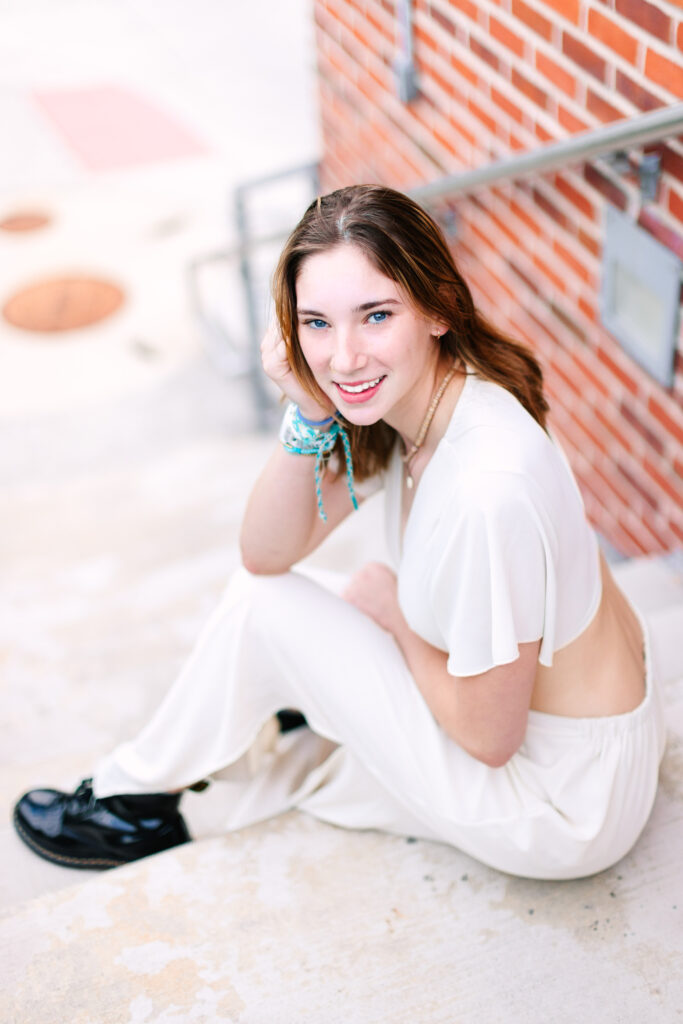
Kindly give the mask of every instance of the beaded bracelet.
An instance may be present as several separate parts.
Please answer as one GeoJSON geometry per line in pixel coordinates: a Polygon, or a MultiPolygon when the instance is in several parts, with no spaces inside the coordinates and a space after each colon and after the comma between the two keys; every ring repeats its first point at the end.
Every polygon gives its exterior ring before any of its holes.
{"type": "Polygon", "coordinates": [[[345,456],[347,485],[354,509],[359,508],[354,489],[353,468],[349,438],[344,428],[333,416],[321,421],[311,421],[304,418],[295,404],[290,403],[284,415],[279,435],[279,439],[286,450],[295,454],[316,456],[315,469],[315,487],[318,512],[321,519],[327,522],[327,516],[324,510],[321,487],[322,475],[327,456],[332,452],[338,437],[341,438],[345,456]]]}

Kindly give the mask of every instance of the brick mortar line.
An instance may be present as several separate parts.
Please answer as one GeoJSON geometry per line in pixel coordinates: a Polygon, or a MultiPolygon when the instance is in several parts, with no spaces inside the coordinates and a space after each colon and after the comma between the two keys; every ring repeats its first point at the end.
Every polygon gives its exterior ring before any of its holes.
{"type": "Polygon", "coordinates": [[[362,42],[345,23],[333,18],[328,12],[329,16],[336,22],[340,29],[339,38],[334,38],[322,25],[321,27],[327,38],[342,50],[348,58],[352,60],[360,67],[368,69],[381,67],[383,71],[388,70],[384,60],[362,42]]]}
{"type": "Polygon", "coordinates": [[[667,0],[656,0],[662,7],[665,13],[667,13],[675,19],[683,20],[683,9],[667,0]]]}
{"type": "Polygon", "coordinates": [[[651,37],[648,41],[647,48],[652,50],[675,64],[677,63],[683,67],[681,52],[675,44],[667,44],[655,37],[651,37]]]}
{"type": "MultiPolygon", "coordinates": [[[[355,61],[359,67],[369,67],[369,62],[361,62],[353,51],[361,48],[365,57],[375,58],[372,62],[375,68],[381,67],[383,71],[387,71],[387,66],[381,58],[376,57],[347,27],[346,34],[351,37],[351,46],[347,48],[342,40],[336,40],[327,32],[328,39],[340,47],[346,58],[355,61]]],[[[640,114],[639,108],[625,97],[619,95],[615,96],[601,83],[594,79],[576,65],[567,62],[575,71],[573,77],[584,86],[591,84],[598,94],[605,93],[600,97],[607,102],[615,100],[640,114]],[[582,80],[581,75],[585,76],[586,81],[582,80]]],[[[515,99],[522,112],[532,119],[540,124],[545,118],[555,129],[557,126],[557,108],[554,115],[549,114],[527,97],[519,90],[515,88],[515,99]]],[[[486,91],[476,89],[465,78],[463,92],[467,99],[473,99],[473,93],[477,96],[486,98],[489,104],[493,104],[496,110],[484,109],[486,113],[501,127],[510,131],[509,121],[513,120],[509,115],[505,115],[504,119],[506,123],[501,125],[499,113],[502,109],[490,97],[491,82],[485,81],[486,91]]],[[[489,75],[493,74],[501,84],[509,84],[509,78],[493,70],[487,62],[473,54],[454,39],[456,46],[451,48],[451,52],[455,52],[457,46],[459,53],[466,58],[474,58],[475,66],[471,69],[481,78],[477,65],[484,67],[489,75]]],[[[556,94],[557,87],[550,79],[546,79],[532,67],[532,74],[526,76],[540,89],[545,93],[556,108],[560,98],[556,94]],[[534,76],[542,82],[534,81],[534,76]]],[[[462,83],[464,77],[438,53],[430,52],[430,60],[439,62],[435,69],[441,73],[443,78],[447,80],[455,74],[462,83]]],[[[562,92],[561,100],[573,112],[584,117],[599,126],[603,122],[576,101],[562,92]]],[[[515,64],[521,61],[512,52],[503,47],[506,56],[509,54],[515,64]]],[[[472,127],[481,130],[481,122],[475,118],[472,127]]],[[[519,126],[518,122],[514,122],[518,130],[531,131],[525,126],[519,126]]],[[[466,59],[462,62],[467,66],[471,66],[471,62],[466,59]]],[[[443,91],[437,83],[433,84],[443,95],[443,91]]],[[[633,71],[633,65],[628,65],[629,70],[633,71]]],[[[436,26],[443,35],[448,35],[436,26]]],[[[494,48],[498,45],[494,39],[494,48]]],[[[654,83],[654,89],[660,88],[654,83]]],[[[624,116],[629,116],[625,110],[624,116]]],[[[648,85],[652,84],[646,79],[648,85]]],[[[666,102],[662,95],[662,101],[666,102]]],[[[451,40],[451,36],[446,37],[451,40]]],[[[525,71],[530,70],[525,67],[525,71]]]]}
{"type": "MultiPolygon", "coordinates": [[[[578,401],[577,406],[584,405],[586,410],[592,411],[596,403],[604,403],[604,397],[594,385],[590,381],[581,370],[578,375],[582,383],[585,381],[582,391],[583,402],[578,401]]],[[[562,367],[568,377],[573,378],[576,376],[576,364],[573,360],[573,353],[569,350],[558,350],[556,357],[556,361],[562,361],[566,364],[562,367]]],[[[597,420],[601,432],[610,433],[597,420]]],[[[592,419],[596,419],[593,414],[592,419]]]]}
{"type": "MultiPolygon", "coordinates": [[[[678,491],[678,497],[669,494],[665,487],[661,486],[654,480],[645,463],[643,465],[643,471],[648,480],[653,480],[653,483],[668,495],[668,500],[674,503],[674,513],[673,520],[677,522],[680,521],[683,527],[683,482],[670,484],[673,489],[678,491]]],[[[649,453],[646,457],[646,461],[651,463],[656,472],[663,477],[670,479],[671,471],[671,467],[667,465],[664,473],[659,465],[654,465],[654,461],[649,453]]],[[[676,480],[681,480],[677,475],[676,480]]]]}
{"type": "MultiPolygon", "coordinates": [[[[616,494],[609,486],[602,476],[596,473],[594,465],[587,459],[583,452],[574,442],[564,422],[558,422],[557,428],[562,446],[568,450],[568,456],[573,466],[578,469],[578,474],[581,478],[582,490],[588,490],[592,498],[597,501],[602,511],[608,512],[609,503],[604,499],[609,498],[613,506],[616,494]],[[588,485],[588,478],[595,478],[592,486],[588,485]]],[[[622,504],[620,499],[618,504],[622,504]]]]}
{"type": "MultiPolygon", "coordinates": [[[[533,261],[533,255],[544,258],[543,252],[531,254],[521,250],[516,254],[520,268],[528,279],[534,283],[547,284],[551,290],[547,297],[543,297],[521,282],[510,268],[505,256],[498,257],[499,262],[493,265],[501,267],[503,280],[510,280],[517,288],[521,283],[525,290],[529,303],[537,318],[552,337],[562,336],[564,348],[578,351],[593,351],[588,344],[581,342],[553,311],[550,304],[554,302],[560,309],[571,307],[572,319],[577,320],[577,326],[589,336],[589,330],[584,328],[586,320],[578,306],[576,295],[571,292],[557,292],[553,283],[533,261]]],[[[595,333],[596,325],[590,322],[590,332],[595,333]]],[[[607,369],[602,367],[602,373],[607,369]]],[[[557,258],[553,252],[553,259],[557,258]]],[[[482,225],[477,224],[480,230],[482,225]]],[[[545,259],[546,263],[552,262],[545,259]]]]}
{"type": "MultiPolygon", "coordinates": [[[[582,29],[589,38],[594,38],[588,29],[589,13],[594,11],[604,16],[607,21],[613,23],[618,27],[638,40],[646,43],[651,40],[663,41],[647,29],[618,11],[613,7],[608,7],[596,0],[582,0],[584,9],[586,13],[586,28],[582,29]]],[[[681,10],[677,9],[677,14],[672,17],[674,36],[677,26],[676,22],[681,22],[681,10]]],[[[651,0],[647,1],[661,10],[663,0],[658,0],[653,4],[651,0]]],[[[666,45],[676,48],[674,43],[666,45]]]]}
{"type": "Polygon", "coordinates": [[[634,532],[642,531],[647,537],[648,533],[650,537],[659,543],[662,549],[666,549],[666,543],[656,536],[645,521],[646,516],[653,515],[653,510],[646,507],[641,518],[637,517],[633,511],[627,508],[624,517],[629,526],[634,532]]]}
{"type": "MultiPolygon", "coordinates": [[[[483,126],[481,121],[473,115],[468,108],[464,107],[445,91],[439,83],[430,78],[427,82],[421,84],[421,90],[433,103],[439,116],[444,120],[456,115],[464,120],[471,127],[481,131],[483,126]]],[[[467,81],[463,94],[466,101],[472,98],[472,86],[467,81]]],[[[474,98],[481,95],[477,92],[473,92],[474,98]]],[[[456,69],[451,69],[457,74],[456,69]]]]}
{"type": "Polygon", "coordinates": [[[626,477],[618,473],[610,456],[597,449],[593,463],[595,469],[602,472],[607,481],[615,480],[615,487],[621,487],[625,493],[623,500],[624,506],[641,522],[646,508],[654,511],[639,491],[630,482],[626,477]]]}
{"type": "MultiPolygon", "coordinates": [[[[552,248],[552,242],[557,241],[564,244],[579,264],[586,264],[585,269],[599,282],[600,262],[574,235],[553,221],[555,233],[551,240],[550,251],[553,259],[547,259],[548,249],[543,241],[540,250],[538,245],[534,244],[534,254],[550,263],[552,269],[560,269],[571,273],[576,283],[581,285],[575,299],[574,305],[578,308],[578,299],[584,297],[586,288],[592,296],[596,289],[591,286],[572,270],[561,256],[552,248]]],[[[501,219],[506,219],[512,215],[517,223],[518,219],[511,210],[498,200],[497,206],[492,209],[491,213],[501,219]]],[[[550,217],[540,208],[532,203],[535,215],[540,211],[545,218],[550,217]]],[[[539,238],[534,234],[534,243],[539,238]]],[[[517,252],[527,251],[520,248],[517,252]]],[[[576,325],[585,328],[584,324],[576,325]]],[[[505,239],[510,244],[509,239],[505,239]]]]}
{"type": "MultiPolygon", "coordinates": [[[[666,44],[619,15],[620,19],[637,33],[642,33],[642,38],[635,39],[643,51],[635,65],[586,30],[583,39],[577,40],[590,48],[595,47],[597,55],[604,60],[613,79],[616,69],[637,79],[637,84],[654,91],[663,103],[670,102],[673,94],[646,76],[644,70],[647,47],[653,42],[669,50],[662,56],[679,57],[679,51],[675,45],[666,44]]],[[[500,21],[532,47],[532,57],[537,52],[554,61],[565,71],[584,85],[593,84],[609,92],[614,90],[606,83],[602,83],[579,65],[572,61],[556,46],[540,37],[513,15],[497,7],[494,12],[504,14],[500,21]]],[[[476,41],[488,47],[498,58],[514,63],[518,70],[529,70],[539,75],[534,66],[530,67],[527,58],[518,56],[502,43],[488,35],[485,43],[475,35],[476,41]]],[[[442,38],[445,50],[456,40],[438,25],[429,20],[429,15],[424,11],[425,24],[435,29],[435,35],[442,38]]],[[[615,98],[640,112],[638,108],[619,93],[615,98]]],[[[541,76],[544,84],[548,83],[555,89],[559,88],[552,80],[541,76]]],[[[573,99],[562,92],[569,102],[573,99]]],[[[600,13],[604,13],[600,8],[592,7],[600,13]]],[[[490,66],[483,61],[486,67],[494,73],[490,66]]],[[[577,30],[575,23],[569,23],[577,30]]]]}
{"type": "MultiPolygon", "coordinates": [[[[577,40],[590,48],[594,46],[598,48],[597,52],[609,63],[617,62],[621,70],[644,73],[645,49],[649,41],[655,38],[644,29],[609,7],[593,4],[584,7],[586,24],[583,28],[569,21],[577,40]],[[637,54],[636,63],[630,62],[615,50],[591,33],[587,26],[590,11],[595,11],[614,23],[619,28],[631,35],[639,48],[643,48],[642,58],[637,54]]],[[[549,57],[555,57],[560,65],[566,70],[578,68],[585,75],[590,74],[574,63],[548,41],[544,39],[510,13],[508,17],[508,27],[514,26],[521,30],[516,34],[524,34],[525,38],[532,43],[534,49],[549,57]],[[567,63],[569,68],[563,66],[567,63]]],[[[670,47],[677,53],[676,46],[670,47]]],[[[524,1],[530,5],[529,0],[524,1]]]]}
{"type": "MultiPolygon", "coordinates": [[[[418,147],[422,145],[426,147],[436,144],[442,148],[433,135],[433,128],[426,127],[418,117],[393,94],[389,93],[387,97],[388,103],[384,106],[379,107],[379,113],[385,122],[387,120],[393,131],[399,130],[404,133],[404,129],[400,122],[405,118],[410,120],[413,131],[419,134],[419,139],[414,139],[407,131],[405,142],[418,147]]],[[[441,175],[445,172],[437,164],[437,169],[441,175]]],[[[472,127],[480,127],[480,123],[478,123],[472,127]]],[[[452,160],[452,154],[449,155],[452,160]]]]}
{"type": "MultiPolygon", "coordinates": [[[[523,113],[531,117],[533,121],[543,125],[551,136],[559,129],[562,130],[562,126],[558,125],[556,113],[554,114],[545,110],[534,102],[522,92],[513,85],[510,79],[496,72],[482,59],[470,54],[470,51],[463,46],[460,53],[477,61],[479,65],[486,69],[484,80],[487,90],[490,90],[491,82],[486,80],[486,75],[490,78],[491,74],[496,76],[496,83],[502,91],[513,90],[513,96],[509,97],[511,101],[521,108],[523,113]]],[[[557,103],[557,97],[550,93],[547,87],[542,86],[537,82],[532,80],[532,84],[536,85],[542,91],[547,94],[554,103],[557,103]]],[[[477,95],[485,96],[490,103],[490,92],[484,92],[480,89],[477,93],[477,95]]],[[[471,61],[466,59],[462,62],[467,66],[471,66],[471,61]]],[[[502,110],[496,105],[496,113],[502,110]]],[[[550,80],[543,79],[544,83],[550,83],[550,80]]],[[[472,68],[478,75],[479,73],[478,69],[472,68]]],[[[583,108],[580,108],[582,115],[584,112],[583,108]]],[[[524,75],[531,80],[529,75],[524,75]]],[[[571,98],[566,97],[567,101],[571,98]]],[[[518,67],[514,70],[520,70],[518,67]]]]}
{"type": "MultiPolygon", "coordinates": [[[[624,117],[642,113],[641,109],[624,95],[600,81],[559,51],[536,44],[534,51],[554,60],[560,68],[576,80],[579,91],[579,96],[571,97],[535,67],[529,67],[524,58],[520,58],[497,41],[488,38],[486,44],[496,57],[504,60],[510,67],[522,73],[531,83],[548,96],[555,111],[546,111],[514,86],[507,76],[491,67],[484,59],[474,54],[463,44],[436,27],[451,45],[444,48],[458,57],[483,81],[485,87],[476,90],[478,95],[490,96],[491,76],[495,76],[496,85],[512,87],[514,98],[509,97],[524,113],[536,120],[548,130],[562,128],[558,123],[558,104],[562,102],[575,117],[586,120],[596,128],[606,123],[587,109],[587,87],[591,87],[602,100],[620,109],[624,117]]],[[[608,62],[615,75],[617,69],[630,74],[637,84],[651,92],[665,105],[671,102],[673,94],[643,75],[640,82],[638,69],[604,46],[612,60],[608,62]]],[[[447,69],[446,79],[456,73],[462,81],[462,76],[441,54],[431,51],[429,61],[440,61],[437,70],[447,69]]],[[[467,81],[470,90],[477,88],[467,81]]]]}
{"type": "MultiPolygon", "coordinates": [[[[623,461],[628,468],[632,462],[640,475],[652,479],[645,465],[647,460],[652,464],[655,471],[665,478],[670,475],[670,468],[668,460],[665,454],[660,455],[652,450],[647,443],[629,423],[619,419],[614,424],[619,433],[623,434],[632,446],[633,451],[628,451],[620,445],[620,451],[623,451],[623,461]],[[632,443],[631,438],[638,443],[632,443]]],[[[619,443],[616,435],[595,416],[595,406],[591,411],[591,420],[595,422],[597,431],[603,434],[613,443],[619,443]]],[[[668,503],[683,499],[683,483],[677,485],[671,484],[672,489],[677,490],[679,497],[675,499],[665,487],[661,486],[653,478],[653,484],[661,494],[666,494],[668,503]]]]}
{"type": "MultiPolygon", "coordinates": [[[[652,212],[656,219],[666,228],[672,231],[683,240],[683,225],[679,219],[673,214],[659,201],[650,202],[648,201],[643,203],[641,208],[648,212],[652,212]]],[[[637,225],[661,245],[668,249],[666,245],[652,233],[648,227],[639,224],[637,225]]]]}
{"type": "MultiPolygon", "coordinates": [[[[666,43],[640,25],[614,9],[598,5],[592,0],[584,0],[580,7],[579,24],[565,17],[553,7],[538,4],[536,0],[524,0],[528,7],[561,32],[569,28],[583,37],[580,41],[595,43],[607,51],[610,56],[619,59],[632,69],[636,67],[591,33],[588,28],[589,13],[595,11],[632,36],[637,43],[646,46],[652,42],[665,47],[676,56],[679,52],[676,43],[666,43]]],[[[493,15],[527,42],[538,45],[540,36],[512,13],[511,6],[499,6],[487,0],[476,0],[477,9],[487,17],[493,15]]],[[[681,9],[669,4],[664,0],[659,0],[659,5],[672,21],[672,31],[675,38],[678,27],[683,23],[681,9]]],[[[432,0],[432,5],[457,26],[458,22],[447,0],[432,0]]],[[[486,30],[487,26],[478,19],[474,22],[462,11],[457,11],[461,18],[465,19],[467,25],[475,25],[486,30]]],[[[451,39],[448,33],[439,26],[438,33],[451,39]]],[[[546,39],[541,41],[546,45],[550,45],[546,39]]]]}
{"type": "MultiPolygon", "coordinates": [[[[490,130],[468,107],[460,105],[451,97],[446,94],[440,84],[430,79],[428,85],[424,82],[421,86],[424,93],[432,99],[444,118],[457,117],[474,133],[481,136],[484,132],[486,143],[496,142],[501,143],[501,137],[490,130]],[[439,100],[445,100],[444,106],[440,106],[439,100]]],[[[467,92],[463,91],[466,101],[470,101],[477,103],[491,120],[495,122],[498,129],[504,131],[508,130],[507,125],[500,120],[501,109],[488,95],[474,89],[470,82],[466,83],[467,92]]],[[[506,155],[510,150],[509,145],[501,155],[506,155]]],[[[449,65],[451,72],[457,75],[459,73],[449,65]]]]}
{"type": "MultiPolygon", "coordinates": [[[[596,324],[587,320],[576,304],[571,311],[581,327],[586,326],[588,336],[596,339],[594,344],[580,342],[552,311],[548,302],[523,283],[519,282],[525,290],[525,304],[520,310],[524,321],[529,319],[527,308],[536,315],[536,319],[541,322],[551,337],[562,336],[565,349],[569,352],[575,351],[592,364],[590,368],[598,378],[607,374],[612,385],[610,390],[616,402],[627,400],[642,408],[643,416],[650,417],[647,408],[649,389],[645,384],[646,372],[634,362],[632,367],[624,365],[620,367],[635,383],[637,391],[634,396],[616,376],[598,359],[598,343],[616,350],[617,356],[610,352],[610,357],[618,364],[627,358],[616,341],[599,320],[596,324]]],[[[645,443],[635,427],[626,422],[624,432],[632,436],[638,447],[645,443]]],[[[524,258],[520,262],[525,273],[532,281],[539,272],[534,264],[529,268],[524,258]]],[[[537,327],[531,318],[531,330],[537,327]]]]}
{"type": "MultiPolygon", "coordinates": [[[[643,110],[619,91],[614,84],[612,88],[605,83],[599,82],[596,78],[585,83],[594,89],[605,94],[600,97],[612,106],[622,104],[630,109],[624,114],[625,118],[632,112],[636,114],[642,114],[643,110]]],[[[642,75],[642,81],[636,81],[636,85],[640,86],[655,95],[657,99],[661,99],[662,105],[671,105],[673,93],[667,93],[661,86],[642,75]]],[[[633,72],[630,76],[634,81],[637,76],[633,72]]],[[[635,67],[631,66],[631,73],[635,67]]],[[[600,125],[606,122],[599,121],[600,125]]],[[[571,101],[571,97],[566,98],[571,101]]]]}
{"type": "MultiPolygon", "coordinates": [[[[575,190],[579,195],[594,206],[597,206],[594,195],[595,191],[585,180],[574,163],[561,170],[554,171],[554,175],[559,175],[566,179],[569,186],[575,190]]],[[[574,216],[582,217],[582,226],[587,229],[595,230],[595,221],[589,218],[580,208],[576,206],[566,197],[562,193],[558,186],[554,186],[560,200],[568,205],[574,216]]],[[[581,167],[586,162],[582,161],[581,167]]],[[[600,210],[595,210],[598,215],[600,210]]]]}
{"type": "MultiPolygon", "coordinates": [[[[388,38],[370,22],[366,16],[354,10],[351,11],[351,20],[337,15],[327,7],[326,12],[327,16],[337,23],[340,27],[352,36],[358,45],[365,46],[364,42],[355,35],[354,28],[363,29],[364,33],[373,39],[374,46],[378,50],[382,45],[397,47],[397,32],[392,38],[388,38]]],[[[338,5],[342,12],[349,11],[348,5],[342,1],[338,5]]]]}
{"type": "MultiPolygon", "coordinates": [[[[552,239],[549,244],[541,233],[541,236],[536,236],[536,250],[535,255],[544,262],[551,272],[555,273],[559,276],[564,276],[567,284],[567,291],[559,291],[559,295],[570,300],[573,305],[578,307],[579,298],[591,297],[596,294],[596,288],[577,274],[555,251],[552,246],[552,239]]],[[[547,279],[552,282],[552,277],[547,279]]]]}
{"type": "MultiPolygon", "coordinates": [[[[553,199],[557,198],[560,204],[567,204],[572,216],[579,217],[581,227],[585,230],[595,231],[597,225],[566,199],[555,185],[548,183],[548,187],[553,189],[553,199]]],[[[534,217],[538,212],[538,206],[529,196],[525,187],[520,187],[517,182],[510,182],[510,186],[515,189],[515,199],[530,217],[534,217]]],[[[581,177],[581,182],[591,191],[587,193],[577,188],[580,193],[590,202],[597,206],[595,200],[596,190],[591,188],[581,177]]],[[[571,173],[575,178],[580,173],[572,168],[560,172],[565,175],[571,173]]],[[[518,219],[513,211],[508,209],[508,214],[518,219]]],[[[537,180],[542,183],[545,179],[540,174],[537,180]]],[[[598,194],[601,200],[606,201],[602,195],[598,194]]],[[[601,208],[596,212],[601,213],[601,208]]],[[[571,182],[573,188],[575,183],[571,182]]],[[[559,173],[555,171],[550,173],[559,173]]],[[[526,182],[528,186],[530,181],[526,182]]]]}
{"type": "MultiPolygon", "coordinates": [[[[549,181],[543,176],[539,175],[538,179],[534,179],[536,186],[545,196],[549,200],[564,214],[582,229],[589,233],[595,233],[597,229],[601,234],[599,220],[597,224],[586,215],[568,199],[563,195],[554,182],[549,181]]],[[[557,228],[565,233],[567,237],[576,240],[576,235],[555,222],[557,228]]],[[[595,199],[591,195],[586,195],[577,188],[578,192],[589,202],[596,206],[595,199]]],[[[594,260],[599,259],[582,246],[580,252],[584,252],[594,260]]],[[[601,211],[599,207],[596,211],[599,219],[601,211]]],[[[538,209],[537,205],[532,203],[533,209],[538,209]]],[[[547,173],[557,174],[557,171],[547,173]]]]}
{"type": "Polygon", "coordinates": [[[378,29],[370,23],[372,30],[381,34],[386,41],[396,43],[398,38],[398,21],[387,13],[380,3],[370,1],[366,6],[359,11],[354,8],[354,16],[362,20],[364,24],[369,23],[368,12],[379,22],[383,24],[383,29],[378,29]]]}
{"type": "MultiPolygon", "coordinates": [[[[611,466],[610,461],[600,452],[600,459],[591,462],[585,459],[582,442],[586,438],[577,426],[577,421],[570,416],[558,423],[558,428],[562,434],[562,442],[566,440],[575,454],[581,456],[583,468],[583,478],[586,486],[603,505],[608,512],[612,506],[611,515],[616,519],[616,513],[613,507],[616,502],[621,510],[629,509],[632,505],[629,495],[624,494],[619,488],[621,484],[621,477],[614,481],[612,473],[605,472],[605,465],[611,466]],[[611,499],[608,505],[605,501],[606,495],[611,499]],[[587,483],[590,478],[591,484],[587,483]]],[[[643,497],[636,492],[635,499],[635,504],[640,506],[639,511],[645,503],[643,497]]]]}
{"type": "MultiPolygon", "coordinates": [[[[662,526],[665,521],[665,514],[653,508],[636,485],[631,482],[626,474],[632,475],[635,480],[645,475],[644,467],[639,460],[633,460],[632,456],[621,447],[615,452],[616,458],[613,458],[612,451],[616,445],[613,437],[602,437],[600,431],[600,439],[604,441],[608,450],[604,452],[594,441],[591,428],[593,424],[586,424],[581,416],[576,418],[587,441],[596,452],[595,468],[601,468],[607,477],[615,480],[615,485],[622,487],[628,492],[630,508],[634,506],[634,500],[630,500],[630,495],[639,502],[642,512],[648,510],[653,514],[659,513],[662,517],[662,526]],[[621,470],[622,464],[627,473],[621,470]],[[608,466],[611,470],[608,474],[608,466]]],[[[660,504],[669,505],[673,499],[657,485],[655,480],[651,482],[656,492],[656,501],[660,504]]],[[[644,481],[642,487],[646,490],[644,481]]]]}

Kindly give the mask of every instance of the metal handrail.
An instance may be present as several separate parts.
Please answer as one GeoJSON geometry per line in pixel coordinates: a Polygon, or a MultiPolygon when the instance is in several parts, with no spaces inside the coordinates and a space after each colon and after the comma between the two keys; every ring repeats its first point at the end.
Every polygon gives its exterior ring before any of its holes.
{"type": "MultiPolygon", "coordinates": [[[[499,160],[475,169],[447,176],[411,190],[412,197],[425,204],[469,192],[506,180],[510,181],[541,173],[675,135],[683,133],[683,102],[576,135],[568,139],[538,147],[534,150],[499,160]]],[[[199,294],[197,276],[203,266],[216,261],[238,259],[246,298],[249,340],[247,365],[243,368],[251,379],[259,428],[268,426],[268,410],[270,403],[262,382],[258,354],[258,332],[250,257],[252,249],[269,242],[284,240],[286,233],[274,232],[255,238],[249,234],[245,204],[246,193],[252,189],[290,175],[304,172],[315,178],[316,164],[308,164],[279,174],[266,176],[239,186],[234,194],[234,210],[238,236],[237,244],[231,249],[206,255],[192,262],[189,268],[190,295],[196,312],[208,333],[224,335],[223,331],[203,310],[199,294]]]]}
{"type": "Polygon", "coordinates": [[[292,226],[256,236],[251,235],[247,207],[249,193],[260,188],[302,175],[310,180],[313,196],[319,192],[318,162],[307,163],[249,180],[236,186],[233,195],[233,213],[237,236],[236,242],[232,247],[202,255],[189,263],[187,273],[189,298],[195,314],[208,339],[217,341],[219,345],[228,347],[230,342],[223,327],[204,306],[200,292],[199,276],[206,267],[212,264],[237,261],[245,300],[248,342],[244,358],[231,372],[232,376],[247,374],[253,395],[258,429],[265,429],[271,426],[269,413],[273,404],[267,392],[260,359],[260,328],[257,306],[256,288],[251,260],[253,250],[274,242],[283,243],[290,233],[292,226]]]}
{"type": "Polygon", "coordinates": [[[578,134],[564,140],[540,146],[530,151],[504,158],[474,169],[446,176],[411,190],[411,196],[419,202],[429,202],[472,191],[505,180],[511,181],[530,175],[554,170],[572,163],[586,161],[610,153],[683,133],[683,102],[666,107],[578,134]]]}

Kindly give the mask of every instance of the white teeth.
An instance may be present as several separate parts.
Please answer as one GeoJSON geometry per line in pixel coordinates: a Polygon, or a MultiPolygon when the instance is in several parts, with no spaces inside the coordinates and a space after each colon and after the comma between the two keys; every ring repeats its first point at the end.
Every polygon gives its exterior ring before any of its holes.
{"type": "Polygon", "coordinates": [[[362,383],[363,384],[355,385],[339,384],[340,389],[346,392],[353,393],[360,393],[376,386],[384,378],[379,377],[374,380],[362,383]]]}

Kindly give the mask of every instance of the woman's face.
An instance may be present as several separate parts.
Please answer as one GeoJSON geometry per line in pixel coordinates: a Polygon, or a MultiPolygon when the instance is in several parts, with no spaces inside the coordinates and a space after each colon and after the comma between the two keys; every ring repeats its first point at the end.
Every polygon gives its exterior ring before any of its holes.
{"type": "Polygon", "coordinates": [[[302,265],[296,284],[298,334],[303,354],[319,386],[346,419],[357,425],[369,425],[382,419],[401,432],[409,435],[417,429],[426,409],[433,386],[439,351],[434,335],[443,333],[444,328],[415,310],[396,283],[379,272],[361,250],[353,244],[341,244],[325,252],[308,257],[302,265]]]}

